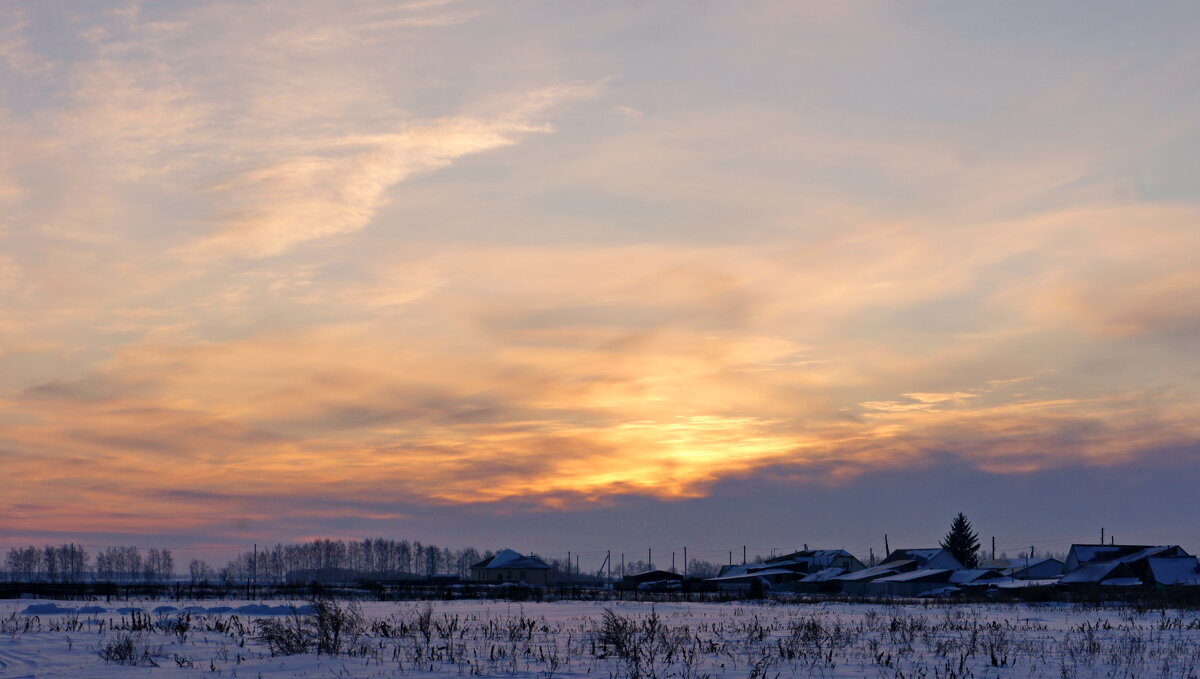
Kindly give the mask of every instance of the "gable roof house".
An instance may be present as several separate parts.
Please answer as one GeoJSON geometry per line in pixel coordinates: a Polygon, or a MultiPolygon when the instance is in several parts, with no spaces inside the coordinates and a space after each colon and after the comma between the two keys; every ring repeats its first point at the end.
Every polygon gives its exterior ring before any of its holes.
{"type": "MultiPolygon", "coordinates": [[[[1155,582],[1150,563],[1152,559],[1169,559],[1192,557],[1178,545],[1147,546],[1143,545],[1106,545],[1074,544],[1070,549],[1066,562],[1067,573],[1059,580],[1060,584],[1074,585],[1101,584],[1108,586],[1138,586],[1155,582]]],[[[1167,564],[1162,564],[1159,571],[1170,568],[1167,564]]]]}
{"type": "Polygon", "coordinates": [[[1163,587],[1200,586],[1200,561],[1194,556],[1177,556],[1173,557],[1151,557],[1147,559],[1147,569],[1144,579],[1147,584],[1163,587]]]}
{"type": "Polygon", "coordinates": [[[1066,571],[1071,571],[1085,564],[1112,561],[1121,561],[1129,563],[1150,557],[1192,556],[1177,545],[1161,545],[1157,546],[1143,545],[1131,545],[1073,544],[1069,550],[1065,564],[1066,571]]]}
{"type": "Polygon", "coordinates": [[[550,566],[535,555],[523,555],[511,549],[504,549],[492,557],[471,566],[472,579],[480,582],[493,583],[520,583],[543,586],[548,585],[550,566]]]}

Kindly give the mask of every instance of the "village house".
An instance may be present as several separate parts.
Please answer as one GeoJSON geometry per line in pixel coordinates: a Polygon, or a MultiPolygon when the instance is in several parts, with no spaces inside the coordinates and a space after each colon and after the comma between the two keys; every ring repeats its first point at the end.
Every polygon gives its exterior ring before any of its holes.
{"type": "Polygon", "coordinates": [[[519,583],[543,586],[548,585],[550,566],[535,555],[523,555],[511,549],[504,549],[492,557],[471,566],[472,579],[479,582],[492,583],[519,583]]]}
{"type": "MultiPolygon", "coordinates": [[[[1132,587],[1157,583],[1151,564],[1151,559],[1185,559],[1194,557],[1177,545],[1161,545],[1157,546],[1133,545],[1074,544],[1069,551],[1066,562],[1067,573],[1059,580],[1060,584],[1077,586],[1096,585],[1132,587]]],[[[1165,562],[1159,565],[1159,570],[1166,580],[1172,579],[1166,572],[1178,569],[1165,562]]]]}
{"type": "Polygon", "coordinates": [[[867,567],[860,560],[844,549],[807,549],[767,559],[764,564],[774,567],[791,567],[809,574],[820,570],[832,568],[839,568],[846,572],[852,572],[867,567]]]}
{"type": "Polygon", "coordinates": [[[772,558],[760,564],[748,564],[723,567],[719,576],[707,580],[723,591],[747,591],[756,583],[766,590],[779,591],[817,591],[823,588],[825,583],[846,572],[861,570],[865,567],[862,562],[844,549],[804,550],[772,558]]]}
{"type": "Polygon", "coordinates": [[[1200,586],[1200,561],[1194,556],[1173,556],[1171,557],[1151,557],[1147,559],[1147,568],[1143,578],[1146,584],[1162,588],[1188,586],[1200,586]]]}
{"type": "Polygon", "coordinates": [[[1103,562],[1120,561],[1128,563],[1151,557],[1192,556],[1177,545],[1161,545],[1157,546],[1145,545],[1091,544],[1072,544],[1065,562],[1065,568],[1068,572],[1087,564],[1103,562]]]}

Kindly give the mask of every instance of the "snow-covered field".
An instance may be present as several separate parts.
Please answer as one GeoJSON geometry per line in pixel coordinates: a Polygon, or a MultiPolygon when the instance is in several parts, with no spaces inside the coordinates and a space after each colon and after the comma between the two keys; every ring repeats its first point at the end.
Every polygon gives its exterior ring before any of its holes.
{"type": "Polygon", "coordinates": [[[642,677],[717,678],[832,677],[946,678],[977,677],[1196,677],[1200,669],[1200,612],[1053,605],[905,605],[733,603],[514,603],[495,601],[336,604],[336,609],[293,611],[279,602],[160,602],[82,603],[0,600],[0,678],[35,677],[341,677],[642,677]]]}

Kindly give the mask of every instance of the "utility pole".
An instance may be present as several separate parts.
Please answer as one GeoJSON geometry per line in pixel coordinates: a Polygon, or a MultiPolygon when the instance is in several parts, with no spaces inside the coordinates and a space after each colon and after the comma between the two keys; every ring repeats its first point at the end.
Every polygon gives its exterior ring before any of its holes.
{"type": "Polygon", "coordinates": [[[608,550],[606,555],[607,575],[607,581],[610,586],[612,582],[611,567],[611,550],[608,550]]]}
{"type": "Polygon", "coordinates": [[[648,549],[647,571],[654,570],[653,566],[652,555],[652,549],[648,549]]]}
{"type": "Polygon", "coordinates": [[[996,537],[992,536],[991,541],[991,560],[995,560],[996,557],[995,538],[996,537]]]}
{"type": "Polygon", "coordinates": [[[732,549],[729,553],[729,565],[731,568],[732,564],[732,553],[733,555],[732,549]]]}
{"type": "MultiPolygon", "coordinates": [[[[257,582],[257,545],[255,542],[254,547],[254,555],[252,569],[252,593],[254,588],[256,588],[257,582]]],[[[253,600],[253,593],[251,597],[253,600]]]]}
{"type": "Polygon", "coordinates": [[[671,568],[671,572],[676,572],[676,553],[673,549],[672,554],[671,568]]]}
{"type": "Polygon", "coordinates": [[[685,546],[683,547],[684,561],[684,577],[686,581],[688,574],[688,566],[687,547],[685,546]]]}
{"type": "Polygon", "coordinates": [[[743,565],[747,565],[746,551],[746,547],[744,544],[743,549],[743,565]]]}
{"type": "Polygon", "coordinates": [[[869,548],[869,563],[872,568],[875,564],[875,558],[873,552],[873,548],[869,548]]]}
{"type": "Polygon", "coordinates": [[[1101,545],[1105,544],[1105,528],[1101,526],[1100,533],[1100,543],[1101,545]]]}

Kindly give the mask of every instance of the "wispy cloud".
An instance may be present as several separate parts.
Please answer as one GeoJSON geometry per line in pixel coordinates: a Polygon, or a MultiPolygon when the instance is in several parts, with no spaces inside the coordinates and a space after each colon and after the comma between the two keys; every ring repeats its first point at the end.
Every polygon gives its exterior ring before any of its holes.
{"type": "Polygon", "coordinates": [[[459,158],[516,143],[518,135],[549,130],[545,124],[539,124],[532,118],[560,101],[578,96],[587,89],[561,87],[529,94],[514,108],[493,119],[455,118],[411,124],[400,132],[310,141],[313,153],[289,157],[243,174],[213,189],[222,199],[222,203],[236,206],[219,231],[196,244],[196,251],[259,257],[277,254],[301,242],[332,235],[351,233],[364,228],[387,198],[390,188],[413,175],[447,166],[459,158]]]}

